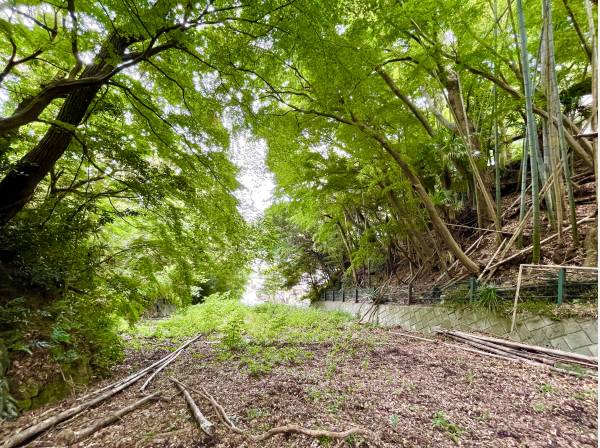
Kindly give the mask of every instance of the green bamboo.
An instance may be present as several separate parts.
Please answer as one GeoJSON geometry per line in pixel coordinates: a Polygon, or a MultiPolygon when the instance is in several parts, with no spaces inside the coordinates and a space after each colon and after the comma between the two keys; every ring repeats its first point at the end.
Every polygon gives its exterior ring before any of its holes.
{"type": "MultiPolygon", "coordinates": [[[[497,88],[496,84],[493,84],[493,106],[494,128],[494,154],[495,176],[495,191],[496,213],[496,220],[500,227],[502,227],[501,212],[501,198],[500,163],[498,129],[497,108],[497,88]]],[[[497,7],[497,0],[495,0],[493,6],[494,22],[495,20],[494,31],[494,49],[497,53],[498,28],[497,7]]],[[[498,233],[498,244],[501,240],[501,234],[498,233]]],[[[496,71],[496,61],[494,61],[494,76],[496,71]]]]}
{"type": "MultiPolygon", "coordinates": [[[[525,140],[524,138],[520,173],[521,171],[521,182],[520,201],[519,222],[522,222],[524,218],[526,212],[525,208],[526,208],[527,175],[528,167],[528,132],[526,128],[525,135],[525,140]]],[[[520,231],[517,241],[517,247],[520,248],[522,247],[523,243],[522,233],[520,231]]]]}
{"type": "MultiPolygon", "coordinates": [[[[571,227],[571,233],[574,246],[579,247],[579,239],[577,227],[577,221],[576,208],[571,177],[572,173],[567,152],[568,148],[563,126],[555,126],[558,130],[560,156],[562,164],[565,181],[569,211],[569,220],[571,227]]],[[[555,65],[553,26],[551,3],[549,0],[543,0],[544,8],[548,26],[547,30],[549,66],[551,82],[551,98],[547,99],[555,104],[555,111],[560,117],[562,110],[558,88],[558,84],[555,65]]]]}
{"type": "Polygon", "coordinates": [[[540,260],[540,213],[538,175],[538,155],[539,149],[537,139],[537,131],[533,111],[533,88],[530,75],[529,66],[529,53],[527,49],[527,37],[525,27],[525,21],[522,0],[517,0],[518,19],[519,23],[520,44],[523,74],[527,127],[530,150],[531,176],[531,188],[533,213],[532,246],[533,244],[532,257],[532,263],[537,264],[540,260]]]}

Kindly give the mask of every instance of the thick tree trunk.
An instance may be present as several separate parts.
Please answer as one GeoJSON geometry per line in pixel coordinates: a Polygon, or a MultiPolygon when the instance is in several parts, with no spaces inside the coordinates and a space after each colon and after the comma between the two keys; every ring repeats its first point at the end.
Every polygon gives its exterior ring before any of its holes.
{"type": "MultiPolygon", "coordinates": [[[[65,127],[70,126],[78,126],[81,122],[103,83],[98,83],[80,88],[67,96],[56,118],[57,124],[53,124],[33,149],[26,154],[16,165],[0,182],[0,225],[7,223],[30,201],[38,185],[50,171],[67,149],[73,138],[72,131],[65,127]]],[[[131,43],[131,39],[113,33],[107,40],[98,55],[95,62],[87,66],[80,78],[94,77],[104,74],[112,70],[121,59],[127,46],[131,43]]]]}

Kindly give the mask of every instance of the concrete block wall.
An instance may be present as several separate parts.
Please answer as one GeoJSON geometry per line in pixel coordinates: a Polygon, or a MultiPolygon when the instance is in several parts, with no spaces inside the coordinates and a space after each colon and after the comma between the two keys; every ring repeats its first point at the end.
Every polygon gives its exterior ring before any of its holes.
{"type": "Polygon", "coordinates": [[[546,317],[534,316],[518,319],[514,333],[509,336],[511,323],[509,318],[480,310],[463,310],[446,307],[442,305],[407,305],[385,304],[372,307],[370,303],[361,303],[322,301],[311,305],[321,309],[345,311],[363,320],[385,326],[398,326],[404,329],[426,333],[432,333],[435,327],[457,330],[483,332],[500,337],[508,337],[516,341],[568,351],[586,355],[598,356],[598,330],[597,319],[584,320],[568,319],[557,321],[546,317]]]}

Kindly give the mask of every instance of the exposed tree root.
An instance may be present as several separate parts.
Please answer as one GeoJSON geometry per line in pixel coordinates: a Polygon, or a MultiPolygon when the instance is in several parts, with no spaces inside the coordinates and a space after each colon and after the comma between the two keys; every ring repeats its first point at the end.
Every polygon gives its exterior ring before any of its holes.
{"type": "Polygon", "coordinates": [[[219,419],[230,431],[243,436],[249,440],[256,442],[264,441],[278,434],[299,434],[317,438],[320,437],[326,437],[334,439],[344,439],[354,434],[362,435],[369,438],[373,438],[374,434],[363,428],[351,428],[345,431],[338,432],[327,430],[309,429],[293,424],[286,425],[273,428],[259,435],[253,435],[235,425],[227,415],[223,407],[201,386],[201,390],[197,390],[171,377],[170,379],[180,387],[196,393],[210,402],[219,419]]]}

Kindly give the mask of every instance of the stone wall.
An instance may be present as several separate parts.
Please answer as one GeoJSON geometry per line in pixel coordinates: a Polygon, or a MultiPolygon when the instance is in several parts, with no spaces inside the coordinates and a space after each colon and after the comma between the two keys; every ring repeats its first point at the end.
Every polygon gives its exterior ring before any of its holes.
{"type": "Polygon", "coordinates": [[[438,305],[407,305],[385,304],[372,307],[370,303],[360,303],[321,301],[311,305],[320,309],[345,311],[366,321],[386,326],[398,326],[404,329],[426,333],[433,332],[435,327],[458,330],[483,332],[500,337],[508,337],[516,341],[574,352],[580,354],[597,356],[598,345],[598,329],[597,320],[587,320],[565,319],[559,321],[540,316],[522,317],[517,320],[515,332],[509,336],[511,323],[509,318],[482,310],[456,309],[438,305]]]}

